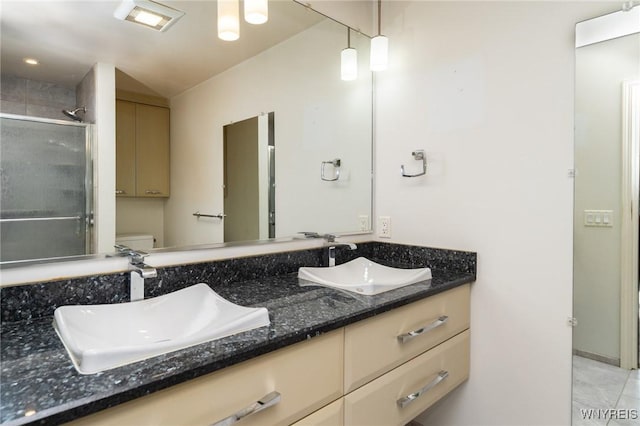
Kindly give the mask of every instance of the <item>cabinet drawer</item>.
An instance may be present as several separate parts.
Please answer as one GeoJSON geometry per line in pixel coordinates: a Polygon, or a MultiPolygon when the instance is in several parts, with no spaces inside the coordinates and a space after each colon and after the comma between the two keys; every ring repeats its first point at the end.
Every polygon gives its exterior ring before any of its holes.
{"type": "Polygon", "coordinates": [[[342,398],[295,423],[293,426],[343,426],[344,424],[343,420],[344,416],[344,401],[342,398]]]}
{"type": "Polygon", "coordinates": [[[345,327],[345,392],[347,393],[355,389],[464,330],[469,328],[469,298],[470,286],[467,284],[357,323],[345,327]],[[398,337],[405,335],[404,342],[398,337]],[[413,331],[414,336],[408,334],[413,331]]]}
{"type": "Polygon", "coordinates": [[[342,396],[343,334],[342,329],[265,355],[117,406],[78,420],[71,425],[155,425],[210,425],[226,418],[260,400],[266,395],[274,391],[280,394],[279,403],[242,419],[242,426],[283,425],[292,423],[342,396]]]}
{"type": "Polygon", "coordinates": [[[468,378],[469,366],[469,329],[390,372],[345,396],[345,424],[356,426],[382,426],[403,425],[407,423],[468,378]],[[417,397],[417,393],[428,385],[432,386],[417,397]],[[415,398],[405,398],[413,394],[415,398]]]}

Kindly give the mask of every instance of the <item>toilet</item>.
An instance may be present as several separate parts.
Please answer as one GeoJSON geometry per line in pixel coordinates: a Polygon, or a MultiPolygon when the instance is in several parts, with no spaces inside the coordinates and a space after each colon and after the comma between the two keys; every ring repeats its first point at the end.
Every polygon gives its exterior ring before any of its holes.
{"type": "Polygon", "coordinates": [[[123,245],[135,250],[149,250],[154,248],[154,239],[153,235],[147,234],[137,234],[132,233],[128,234],[120,234],[116,235],[116,244],[123,245]]]}

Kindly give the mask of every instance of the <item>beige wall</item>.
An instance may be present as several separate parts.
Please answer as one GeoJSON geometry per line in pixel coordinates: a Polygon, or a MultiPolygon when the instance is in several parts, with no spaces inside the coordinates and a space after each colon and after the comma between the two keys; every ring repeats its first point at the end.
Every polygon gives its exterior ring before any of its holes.
{"type": "Polygon", "coordinates": [[[478,278],[471,288],[471,379],[418,421],[434,425],[570,425],[571,403],[571,329],[566,322],[572,311],[573,180],[567,174],[573,166],[574,68],[574,24],[620,5],[562,2],[392,2],[385,2],[390,42],[390,69],[376,76],[376,215],[391,216],[393,242],[478,251],[478,278]],[[412,149],[425,148],[432,166],[424,180],[403,180],[399,175],[398,166],[409,161],[412,149]]]}
{"type": "Polygon", "coordinates": [[[165,199],[149,198],[130,198],[118,197],[116,200],[116,235],[133,233],[136,234],[147,234],[152,235],[155,239],[154,247],[164,247],[164,209],[165,199]]]}
{"type": "Polygon", "coordinates": [[[575,329],[573,345],[575,349],[619,361],[620,355],[620,313],[621,181],[622,103],[622,81],[640,78],[640,35],[636,34],[583,47],[576,50],[576,146],[575,215],[574,316],[579,321],[575,329]],[[613,228],[584,227],[584,210],[613,210],[613,228]]]}

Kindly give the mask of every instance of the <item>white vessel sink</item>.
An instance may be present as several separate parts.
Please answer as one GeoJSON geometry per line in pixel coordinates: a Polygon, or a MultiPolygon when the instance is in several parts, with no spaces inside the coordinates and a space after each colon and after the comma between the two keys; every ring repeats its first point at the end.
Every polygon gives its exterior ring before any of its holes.
{"type": "Polygon", "coordinates": [[[54,311],[54,327],[68,352],[76,369],[83,374],[91,374],[162,354],[270,324],[267,308],[247,308],[232,303],[222,298],[207,285],[201,283],[169,294],[145,300],[118,304],[61,306],[54,311]]]}
{"type": "Polygon", "coordinates": [[[298,278],[320,285],[349,291],[360,294],[373,295],[423,281],[430,280],[432,276],[430,268],[403,269],[384,266],[369,260],[362,256],[349,262],[334,267],[300,267],[298,273],[298,278]]]}

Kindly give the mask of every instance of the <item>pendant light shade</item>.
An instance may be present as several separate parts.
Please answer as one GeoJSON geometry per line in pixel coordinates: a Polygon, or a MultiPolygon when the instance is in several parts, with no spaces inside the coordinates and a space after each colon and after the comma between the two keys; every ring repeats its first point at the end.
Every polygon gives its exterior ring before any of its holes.
{"type": "Polygon", "coordinates": [[[347,48],[343,49],[341,53],[341,79],[345,81],[351,81],[356,79],[358,72],[357,53],[356,49],[350,46],[350,27],[347,27],[347,48]]]}
{"type": "Polygon", "coordinates": [[[228,41],[238,40],[240,31],[239,16],[239,0],[217,0],[218,18],[218,37],[223,40],[228,41]]]}
{"type": "Polygon", "coordinates": [[[381,71],[386,69],[388,64],[388,37],[381,35],[381,0],[378,0],[378,35],[371,39],[370,56],[370,69],[373,71],[381,71]]]}
{"type": "Polygon", "coordinates": [[[268,21],[268,0],[244,0],[244,17],[245,21],[251,24],[262,24],[268,21]]]}
{"type": "Polygon", "coordinates": [[[341,79],[345,81],[351,81],[356,79],[358,74],[357,63],[357,53],[356,49],[350,47],[342,50],[341,55],[341,79]]]}
{"type": "Polygon", "coordinates": [[[382,71],[386,69],[388,65],[388,37],[381,35],[379,35],[371,39],[370,58],[370,67],[372,71],[382,71]]]}

